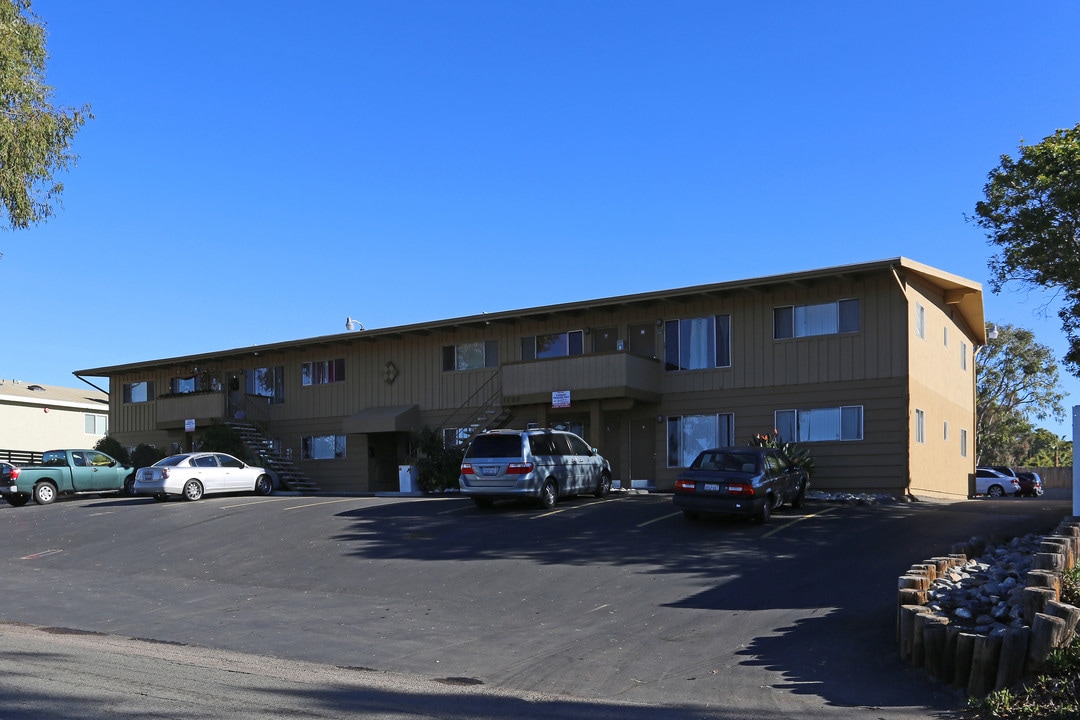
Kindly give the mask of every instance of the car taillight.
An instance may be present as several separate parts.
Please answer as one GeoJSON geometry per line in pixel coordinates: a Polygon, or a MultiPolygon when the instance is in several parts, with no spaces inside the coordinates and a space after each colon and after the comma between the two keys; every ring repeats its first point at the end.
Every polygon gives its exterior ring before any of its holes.
{"type": "Polygon", "coordinates": [[[754,495],[754,489],[752,485],[747,483],[729,483],[727,487],[728,494],[754,495]]]}
{"type": "Polygon", "coordinates": [[[10,475],[11,480],[14,480],[18,478],[20,473],[20,468],[16,467],[12,467],[10,475]]]}
{"type": "Polygon", "coordinates": [[[529,474],[533,469],[533,463],[524,462],[522,463],[509,463],[507,469],[507,474],[529,474]]]}
{"type": "Polygon", "coordinates": [[[470,475],[475,474],[472,465],[468,463],[463,463],[460,469],[460,473],[464,475],[470,475]]]}
{"type": "Polygon", "coordinates": [[[677,480],[676,482],[675,489],[681,491],[687,491],[692,492],[696,490],[696,483],[691,480],[677,480]]]}

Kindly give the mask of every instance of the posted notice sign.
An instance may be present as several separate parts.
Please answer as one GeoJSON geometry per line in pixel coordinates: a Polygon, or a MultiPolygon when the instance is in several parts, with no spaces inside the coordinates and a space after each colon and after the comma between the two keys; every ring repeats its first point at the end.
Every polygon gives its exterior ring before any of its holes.
{"type": "Polygon", "coordinates": [[[571,406],[571,391],[554,391],[552,394],[552,408],[567,408],[571,406]]]}
{"type": "Polygon", "coordinates": [[[191,432],[195,431],[196,423],[195,419],[185,419],[185,432],[191,432]]]}

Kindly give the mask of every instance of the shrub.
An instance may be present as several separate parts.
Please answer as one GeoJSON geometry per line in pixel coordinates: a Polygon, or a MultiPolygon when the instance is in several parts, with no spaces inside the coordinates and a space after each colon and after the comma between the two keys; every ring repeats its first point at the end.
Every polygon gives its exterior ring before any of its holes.
{"type": "Polygon", "coordinates": [[[132,451],[130,464],[137,468],[147,467],[166,457],[166,453],[153,446],[141,443],[132,451]]]}
{"type": "Polygon", "coordinates": [[[106,435],[95,444],[94,449],[106,454],[112,457],[124,465],[130,465],[131,461],[128,453],[125,447],[114,438],[108,435],[106,435]]]}
{"type": "Polygon", "coordinates": [[[199,439],[199,448],[205,452],[219,452],[229,454],[246,462],[250,461],[249,453],[239,433],[235,428],[218,422],[214,422],[200,433],[199,439]]]}
{"type": "Polygon", "coordinates": [[[442,436],[436,431],[426,426],[412,434],[413,452],[420,486],[426,492],[442,491],[448,489],[457,488],[461,462],[464,452],[464,446],[445,447],[442,436]]]}
{"type": "Polygon", "coordinates": [[[811,478],[814,473],[814,460],[809,449],[799,447],[794,443],[782,442],[777,434],[772,435],[764,434],[757,434],[750,440],[749,445],[757,447],[763,447],[776,448],[789,458],[794,465],[805,470],[811,478]]]}

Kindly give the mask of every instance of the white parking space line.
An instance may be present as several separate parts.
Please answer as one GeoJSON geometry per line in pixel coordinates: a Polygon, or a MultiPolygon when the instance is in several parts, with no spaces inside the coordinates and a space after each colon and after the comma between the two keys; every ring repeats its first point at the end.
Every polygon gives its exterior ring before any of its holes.
{"type": "Polygon", "coordinates": [[[762,535],[761,538],[766,538],[780,531],[789,527],[794,524],[804,520],[816,517],[832,512],[838,509],[837,505],[825,509],[819,512],[809,514],[794,518],[770,530],[762,535]]]}
{"type": "Polygon", "coordinates": [[[285,508],[286,511],[291,510],[299,509],[331,504],[354,501],[364,498],[361,498],[348,497],[350,498],[344,498],[333,500],[328,500],[293,506],[291,507],[285,508]]]}
{"type": "Polygon", "coordinates": [[[234,508],[273,502],[280,502],[294,499],[290,497],[281,497],[277,498],[266,498],[248,501],[226,506],[222,506],[222,509],[230,509],[234,508]]]}
{"type": "Polygon", "coordinates": [[[683,514],[680,510],[676,512],[670,513],[648,521],[636,525],[636,528],[642,528],[652,524],[664,521],[673,517],[679,516],[683,514]]]}

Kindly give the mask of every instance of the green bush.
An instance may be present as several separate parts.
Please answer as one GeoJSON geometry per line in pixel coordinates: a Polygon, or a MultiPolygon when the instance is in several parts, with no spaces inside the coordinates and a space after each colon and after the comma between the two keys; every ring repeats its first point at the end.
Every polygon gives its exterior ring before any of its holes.
{"type": "Polygon", "coordinates": [[[412,434],[414,464],[417,469],[419,484],[424,492],[434,492],[457,488],[461,462],[464,452],[464,446],[445,447],[440,433],[426,426],[412,434]]]}
{"type": "Polygon", "coordinates": [[[201,450],[205,452],[219,452],[229,454],[246,462],[250,462],[251,458],[239,432],[233,427],[217,422],[215,422],[201,432],[199,438],[201,450]]]}
{"type": "Polygon", "coordinates": [[[763,447],[776,448],[789,458],[794,465],[806,471],[811,478],[814,473],[814,459],[809,449],[799,447],[794,443],[780,441],[778,435],[758,434],[753,437],[748,444],[757,447],[763,447]]]}
{"type": "Polygon", "coordinates": [[[112,457],[124,465],[131,465],[129,454],[124,446],[111,436],[106,435],[95,444],[94,449],[106,454],[112,457]]]}
{"type": "Polygon", "coordinates": [[[132,450],[130,464],[137,468],[147,467],[166,457],[166,453],[153,446],[141,443],[132,450]]]}

